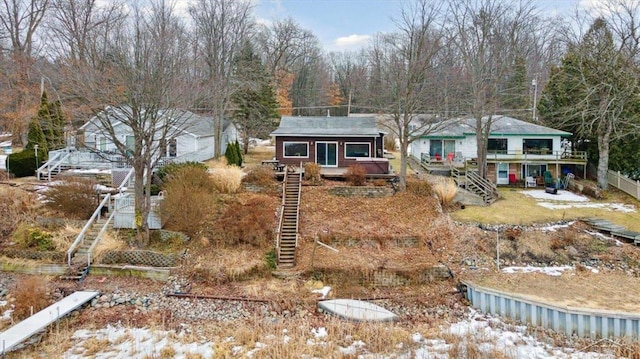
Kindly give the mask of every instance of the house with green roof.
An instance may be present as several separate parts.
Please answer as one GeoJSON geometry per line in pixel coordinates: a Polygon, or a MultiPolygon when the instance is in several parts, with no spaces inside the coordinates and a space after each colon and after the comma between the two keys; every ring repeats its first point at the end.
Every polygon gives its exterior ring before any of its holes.
{"type": "MultiPolygon", "coordinates": [[[[587,158],[586,152],[573,150],[568,139],[571,133],[535,124],[505,116],[493,116],[487,147],[487,178],[498,185],[504,185],[530,177],[537,178],[539,184],[545,171],[550,171],[555,178],[570,172],[582,175],[586,170],[587,158]]],[[[419,136],[411,143],[410,155],[423,162],[456,166],[462,166],[477,159],[476,120],[471,118],[451,119],[451,125],[442,130],[419,136]]]]}

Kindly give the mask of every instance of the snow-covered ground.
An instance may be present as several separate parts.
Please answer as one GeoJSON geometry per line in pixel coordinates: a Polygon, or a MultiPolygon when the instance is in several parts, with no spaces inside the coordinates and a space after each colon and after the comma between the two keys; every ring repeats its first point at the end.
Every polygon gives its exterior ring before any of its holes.
{"type": "Polygon", "coordinates": [[[546,193],[545,190],[528,190],[519,192],[523,194],[534,198],[539,201],[536,203],[540,206],[550,209],[586,208],[594,208],[612,211],[631,212],[635,212],[636,210],[635,206],[619,203],[594,203],[590,201],[588,197],[572,193],[572,192],[564,190],[558,190],[557,194],[546,193]]]}
{"type": "MultiPolygon", "coordinates": [[[[302,358],[313,357],[314,346],[330,347],[335,345],[336,351],[335,356],[347,355],[362,358],[455,358],[457,353],[464,353],[467,346],[472,346],[487,355],[498,353],[504,353],[506,357],[519,358],[574,358],[579,359],[613,358],[613,356],[592,352],[581,352],[575,349],[558,347],[541,341],[527,333],[526,327],[508,325],[496,318],[478,313],[470,308],[465,320],[441,327],[440,331],[447,340],[415,332],[395,347],[392,354],[373,353],[368,350],[368,344],[361,339],[336,337],[340,333],[332,333],[325,327],[312,328],[304,339],[309,351],[296,353],[302,358]]],[[[103,329],[93,330],[79,330],[74,333],[71,339],[73,346],[63,354],[63,358],[78,359],[92,358],[101,359],[166,357],[169,352],[173,358],[199,357],[206,358],[216,357],[216,348],[231,346],[234,357],[251,357],[260,351],[268,351],[270,346],[285,346],[293,340],[286,328],[280,333],[269,333],[251,345],[238,343],[233,337],[225,338],[222,343],[216,343],[204,337],[197,341],[189,340],[184,333],[143,328],[127,328],[120,326],[109,326],[103,329]],[[96,349],[96,343],[100,343],[100,349],[96,349]]]]}

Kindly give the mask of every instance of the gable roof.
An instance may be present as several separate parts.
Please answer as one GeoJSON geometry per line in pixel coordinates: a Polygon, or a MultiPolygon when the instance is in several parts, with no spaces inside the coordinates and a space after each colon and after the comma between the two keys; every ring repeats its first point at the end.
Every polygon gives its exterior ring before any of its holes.
{"type": "MultiPolygon", "coordinates": [[[[159,110],[160,116],[169,116],[177,120],[177,123],[181,123],[179,134],[186,134],[197,138],[214,136],[214,122],[212,117],[202,116],[186,110],[159,110]]],[[[119,119],[125,116],[124,111],[130,108],[126,106],[121,108],[119,107],[108,106],[100,114],[107,114],[114,127],[120,126],[124,123],[119,119]]],[[[79,128],[86,130],[97,130],[100,126],[96,115],[94,116],[79,128]]],[[[225,130],[230,126],[231,122],[227,120],[223,120],[223,130],[225,130]]]]}
{"type": "MultiPolygon", "coordinates": [[[[572,133],[555,129],[548,127],[516,119],[511,117],[499,115],[492,117],[490,136],[556,136],[567,137],[572,135],[572,133]]],[[[452,121],[452,124],[441,131],[434,132],[420,137],[427,138],[462,138],[468,135],[475,135],[476,120],[472,118],[464,118],[460,119],[452,119],[446,121],[452,121]]],[[[483,121],[488,120],[488,117],[483,117],[483,121]]]]}
{"type": "Polygon", "coordinates": [[[384,132],[377,128],[376,117],[370,117],[300,117],[286,116],[281,118],[279,127],[270,134],[273,136],[300,136],[304,137],[321,136],[333,137],[378,136],[384,132]]]}

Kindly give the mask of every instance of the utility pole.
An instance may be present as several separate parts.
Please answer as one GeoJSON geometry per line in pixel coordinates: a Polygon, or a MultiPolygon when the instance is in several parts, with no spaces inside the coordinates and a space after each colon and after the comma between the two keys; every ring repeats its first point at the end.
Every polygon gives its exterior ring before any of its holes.
{"type": "Polygon", "coordinates": [[[537,105],[537,78],[535,78],[532,80],[533,92],[533,104],[532,119],[534,123],[537,123],[536,109],[537,105]]]}

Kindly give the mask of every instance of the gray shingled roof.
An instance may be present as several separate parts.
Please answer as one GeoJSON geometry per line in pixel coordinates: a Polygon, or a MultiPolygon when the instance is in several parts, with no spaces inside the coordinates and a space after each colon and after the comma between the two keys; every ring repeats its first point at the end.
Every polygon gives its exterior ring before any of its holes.
{"type": "MultiPolygon", "coordinates": [[[[505,116],[492,116],[491,136],[538,135],[571,137],[571,133],[535,124],[505,116]]],[[[469,118],[450,120],[455,123],[441,131],[428,134],[425,138],[448,137],[463,137],[467,135],[475,134],[475,127],[476,123],[475,119],[469,118]]]]}
{"type": "Polygon", "coordinates": [[[278,128],[270,134],[273,136],[303,136],[307,137],[314,136],[379,136],[379,134],[384,132],[377,128],[376,117],[282,117],[278,128]]]}

